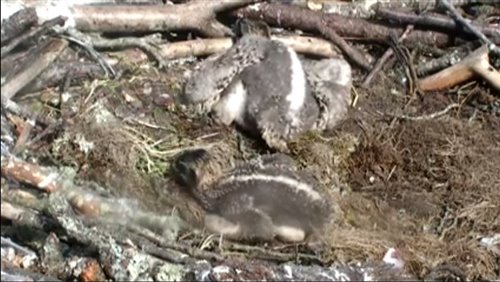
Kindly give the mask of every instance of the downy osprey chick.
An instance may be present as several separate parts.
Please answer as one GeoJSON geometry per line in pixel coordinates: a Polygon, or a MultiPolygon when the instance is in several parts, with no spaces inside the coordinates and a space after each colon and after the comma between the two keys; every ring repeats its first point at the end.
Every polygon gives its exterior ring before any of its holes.
{"type": "Polygon", "coordinates": [[[207,151],[202,149],[184,151],[177,155],[172,165],[174,176],[178,184],[190,192],[206,212],[204,221],[205,227],[211,233],[222,234],[231,240],[260,241],[270,241],[276,238],[285,242],[298,242],[317,237],[331,220],[332,213],[331,204],[323,194],[315,189],[317,184],[313,176],[296,168],[292,159],[281,153],[265,156],[240,164],[231,170],[221,174],[219,178],[209,183],[210,187],[204,187],[206,171],[213,159],[207,151]]]}
{"type": "Polygon", "coordinates": [[[318,118],[319,108],[310,91],[302,65],[295,51],[279,42],[255,35],[245,35],[226,53],[214,61],[210,60],[203,64],[188,82],[186,86],[184,96],[186,101],[190,103],[202,102],[206,110],[211,112],[214,118],[221,123],[228,125],[234,122],[246,131],[262,137],[270,147],[286,152],[286,141],[294,138],[313,127],[318,118]]]}
{"type": "Polygon", "coordinates": [[[287,152],[287,142],[307,131],[330,129],[345,117],[349,106],[352,83],[350,64],[341,59],[301,60],[294,50],[280,42],[258,35],[246,34],[225,53],[216,55],[202,62],[187,82],[182,98],[184,103],[200,105],[203,112],[210,112],[218,122],[228,125],[234,122],[242,128],[263,138],[270,147],[287,152]]]}

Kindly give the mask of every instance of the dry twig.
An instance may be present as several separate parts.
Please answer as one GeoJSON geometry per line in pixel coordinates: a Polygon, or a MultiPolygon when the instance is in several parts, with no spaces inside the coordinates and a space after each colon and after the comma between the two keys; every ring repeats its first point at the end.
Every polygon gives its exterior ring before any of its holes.
{"type": "Polygon", "coordinates": [[[92,47],[92,43],[88,36],[74,29],[69,29],[65,30],[68,36],[62,35],[60,36],[70,41],[77,44],[86,50],[91,57],[98,62],[98,63],[102,68],[105,73],[108,77],[115,78],[116,76],[116,72],[112,66],[105,60],[103,56],[99,53],[92,47]]]}
{"type": "Polygon", "coordinates": [[[305,260],[311,262],[318,263],[322,264],[323,263],[319,257],[313,255],[302,253],[294,253],[296,252],[288,253],[275,251],[255,246],[244,245],[235,243],[231,243],[223,247],[227,250],[233,251],[237,251],[243,254],[248,257],[260,259],[280,262],[284,262],[300,260],[305,260]]]}
{"type": "MultiPolygon", "coordinates": [[[[379,59],[373,68],[370,72],[366,77],[362,84],[363,87],[368,87],[370,84],[375,74],[381,69],[384,64],[393,54],[394,53],[392,48],[388,48],[381,58],[379,59]]],[[[413,25],[409,25],[402,35],[399,37],[398,42],[399,43],[403,42],[404,40],[413,29],[413,25]]]]}
{"type": "Polygon", "coordinates": [[[161,247],[174,250],[180,252],[187,254],[192,257],[202,259],[213,261],[223,261],[224,257],[216,253],[210,252],[193,247],[181,243],[173,242],[168,242],[160,236],[157,235],[149,230],[136,228],[135,226],[128,226],[128,229],[156,244],[161,247]]]}
{"type": "Polygon", "coordinates": [[[444,109],[440,111],[436,112],[426,115],[418,116],[398,115],[394,115],[392,116],[401,119],[415,121],[425,121],[435,119],[442,116],[446,114],[451,110],[455,108],[457,108],[461,105],[454,103],[449,105],[444,109]]]}

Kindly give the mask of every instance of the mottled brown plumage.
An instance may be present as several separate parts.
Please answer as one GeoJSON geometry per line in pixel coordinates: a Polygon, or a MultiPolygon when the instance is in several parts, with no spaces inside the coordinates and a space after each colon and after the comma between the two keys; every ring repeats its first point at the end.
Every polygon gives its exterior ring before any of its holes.
{"type": "Polygon", "coordinates": [[[189,191],[196,198],[207,214],[205,218],[205,226],[210,232],[222,234],[231,239],[240,240],[252,240],[269,241],[277,238],[286,242],[298,242],[303,241],[312,235],[321,233],[326,224],[330,222],[332,210],[329,202],[326,197],[316,190],[317,184],[314,178],[304,171],[295,168],[292,158],[280,153],[261,157],[238,165],[232,169],[219,174],[219,178],[209,182],[202,180],[207,175],[205,171],[212,160],[208,151],[202,149],[185,151],[176,156],[172,167],[178,183],[189,191]]]}
{"type": "Polygon", "coordinates": [[[245,25],[244,35],[225,53],[215,55],[201,63],[187,82],[181,100],[188,104],[200,105],[203,112],[210,112],[217,122],[228,125],[233,123],[249,132],[259,136],[271,147],[282,152],[288,151],[287,142],[310,130],[322,130],[332,128],[346,115],[350,103],[351,69],[348,63],[341,59],[307,60],[298,56],[295,51],[282,43],[269,38],[269,31],[256,24],[245,25]]]}

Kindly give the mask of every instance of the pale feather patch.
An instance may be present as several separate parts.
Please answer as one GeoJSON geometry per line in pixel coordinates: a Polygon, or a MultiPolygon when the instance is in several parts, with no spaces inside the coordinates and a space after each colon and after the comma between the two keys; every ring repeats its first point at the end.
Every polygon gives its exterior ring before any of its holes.
{"type": "Polygon", "coordinates": [[[404,262],[400,256],[399,252],[394,248],[389,248],[385,255],[384,254],[383,261],[387,264],[392,264],[393,266],[393,268],[400,269],[404,268],[405,263],[404,262]]]}
{"type": "Polygon", "coordinates": [[[336,277],[331,276],[326,273],[322,272],[321,274],[320,272],[320,276],[324,278],[326,278],[326,280],[331,281],[336,281],[338,280],[334,278],[336,277]]]}
{"type": "Polygon", "coordinates": [[[290,279],[293,278],[292,269],[289,265],[284,265],[283,268],[285,272],[285,277],[290,279]]]}
{"type": "Polygon", "coordinates": [[[372,273],[364,272],[363,275],[363,281],[374,281],[373,277],[374,278],[371,274],[372,273]]]}
{"type": "Polygon", "coordinates": [[[352,78],[352,71],[350,65],[345,61],[339,61],[339,67],[337,80],[335,82],[340,85],[345,86],[351,84],[352,78]]]}
{"type": "Polygon", "coordinates": [[[258,11],[259,11],[261,7],[261,3],[258,3],[250,5],[247,7],[249,10],[258,11]]]}
{"type": "Polygon", "coordinates": [[[304,72],[302,64],[297,55],[293,49],[287,46],[287,50],[290,56],[291,60],[291,70],[292,74],[291,83],[291,92],[286,96],[286,100],[290,103],[290,110],[295,111],[300,110],[304,103],[306,95],[306,81],[304,72]]]}
{"type": "Polygon", "coordinates": [[[349,281],[351,280],[347,274],[339,270],[335,269],[334,268],[334,272],[333,273],[336,278],[337,281],[349,281]]]}
{"type": "Polygon", "coordinates": [[[234,121],[241,122],[243,121],[246,103],[247,97],[247,93],[245,88],[240,79],[231,84],[229,88],[226,89],[221,98],[219,102],[214,106],[214,110],[217,114],[219,119],[225,124],[228,125],[234,121]]]}
{"type": "Polygon", "coordinates": [[[283,240],[290,242],[296,242],[303,241],[305,238],[305,232],[301,229],[289,226],[282,225],[284,226],[279,226],[275,227],[275,233],[283,240]]]}
{"type": "Polygon", "coordinates": [[[216,215],[210,215],[210,214],[205,216],[205,225],[207,229],[212,232],[230,236],[233,235],[237,235],[240,231],[240,226],[229,221],[228,221],[221,217],[216,215]]]}
{"type": "Polygon", "coordinates": [[[260,180],[260,181],[275,182],[281,183],[294,188],[307,194],[307,196],[314,200],[320,200],[322,199],[321,195],[310,186],[306,183],[300,182],[292,178],[280,175],[276,176],[261,174],[257,174],[253,175],[242,175],[232,176],[228,178],[224,181],[225,183],[230,182],[244,182],[260,180]]]}

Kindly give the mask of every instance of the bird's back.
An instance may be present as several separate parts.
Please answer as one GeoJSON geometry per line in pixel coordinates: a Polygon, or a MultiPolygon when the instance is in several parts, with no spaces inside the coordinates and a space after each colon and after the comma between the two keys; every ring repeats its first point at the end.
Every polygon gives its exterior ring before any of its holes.
{"type": "Polygon", "coordinates": [[[227,192],[219,196],[212,212],[225,216],[233,216],[247,209],[255,209],[269,216],[275,226],[287,226],[301,229],[308,233],[316,229],[320,229],[328,222],[331,211],[327,201],[315,188],[315,183],[311,181],[312,177],[308,177],[305,173],[277,166],[273,167],[268,167],[261,169],[251,169],[239,173],[235,173],[219,182],[214,189],[227,192]]]}
{"type": "Polygon", "coordinates": [[[299,132],[304,129],[309,128],[317,118],[319,110],[311,94],[301,62],[295,52],[290,48],[276,41],[269,40],[264,55],[264,59],[260,62],[246,68],[241,74],[241,78],[249,97],[247,108],[247,114],[257,125],[265,127],[272,126],[274,131],[282,133],[285,138],[293,136],[295,131],[299,132]]]}

